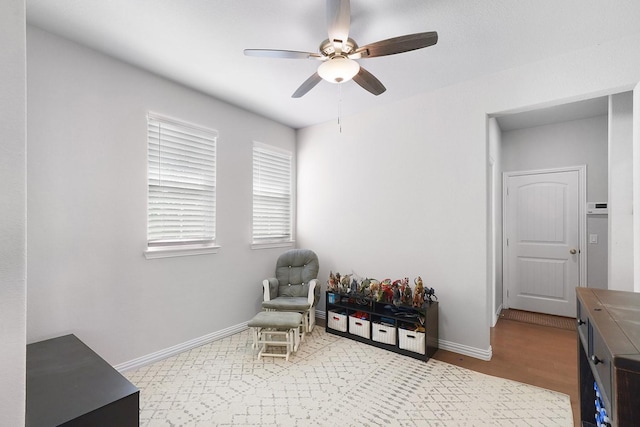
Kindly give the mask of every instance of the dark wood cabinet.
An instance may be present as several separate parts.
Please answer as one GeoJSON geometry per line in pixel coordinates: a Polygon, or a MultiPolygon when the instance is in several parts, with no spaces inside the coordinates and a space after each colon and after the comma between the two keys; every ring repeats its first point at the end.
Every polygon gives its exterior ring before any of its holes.
{"type": "Polygon", "coordinates": [[[438,301],[426,302],[419,308],[407,306],[398,306],[385,302],[379,302],[372,298],[354,294],[341,294],[333,292],[326,292],[326,332],[338,335],[391,351],[422,360],[428,360],[438,349],[438,301]]]}
{"type": "Polygon", "coordinates": [[[26,427],[74,426],[139,426],[139,392],[136,387],[74,335],[66,335],[59,337],[27,345],[26,412],[26,427]]]}
{"type": "Polygon", "coordinates": [[[640,426],[640,293],[584,288],[577,288],[578,356],[580,407],[580,418],[583,426],[610,425],[615,427],[640,426]]]}

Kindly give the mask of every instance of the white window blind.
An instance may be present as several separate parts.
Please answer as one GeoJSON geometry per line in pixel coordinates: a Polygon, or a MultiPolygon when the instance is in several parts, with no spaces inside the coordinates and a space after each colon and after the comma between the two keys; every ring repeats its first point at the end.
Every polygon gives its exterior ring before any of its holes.
{"type": "Polygon", "coordinates": [[[253,243],[288,242],[292,240],[292,153],[276,149],[260,143],[254,143],[253,150],[253,243]]]}
{"type": "Polygon", "coordinates": [[[149,246],[163,246],[193,244],[213,244],[215,237],[216,187],[216,150],[217,132],[212,130],[158,116],[150,113],[148,117],[148,222],[147,233],[149,246]]]}

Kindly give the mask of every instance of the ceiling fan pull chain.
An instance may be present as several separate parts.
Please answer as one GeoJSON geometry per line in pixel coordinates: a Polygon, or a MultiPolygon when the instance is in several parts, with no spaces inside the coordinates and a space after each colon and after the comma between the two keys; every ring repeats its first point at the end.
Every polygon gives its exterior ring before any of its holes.
{"type": "Polygon", "coordinates": [[[342,84],[338,84],[339,90],[339,94],[338,113],[338,121],[339,133],[342,133],[342,106],[342,84]]]}

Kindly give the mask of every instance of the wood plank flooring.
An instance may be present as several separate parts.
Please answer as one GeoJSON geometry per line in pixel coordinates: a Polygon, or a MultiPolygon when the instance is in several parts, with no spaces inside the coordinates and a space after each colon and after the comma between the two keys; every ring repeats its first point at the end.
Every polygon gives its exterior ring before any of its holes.
{"type": "Polygon", "coordinates": [[[576,332],[558,328],[537,325],[504,319],[499,319],[495,327],[491,329],[492,360],[488,362],[440,349],[435,355],[435,359],[483,373],[545,388],[570,395],[575,427],[579,425],[578,420],[579,409],[577,363],[577,341],[576,332]]]}

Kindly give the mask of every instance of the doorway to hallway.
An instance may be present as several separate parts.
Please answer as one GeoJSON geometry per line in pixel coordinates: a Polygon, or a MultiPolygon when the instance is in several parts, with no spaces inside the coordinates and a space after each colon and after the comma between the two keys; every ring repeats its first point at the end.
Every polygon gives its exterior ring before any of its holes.
{"type": "Polygon", "coordinates": [[[503,226],[504,282],[503,307],[575,318],[575,287],[581,286],[581,264],[584,258],[582,248],[584,231],[583,210],[585,197],[584,178],[585,166],[566,168],[505,173],[503,185],[503,226]]]}

